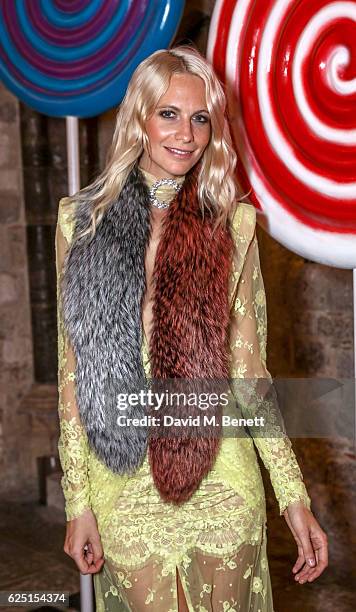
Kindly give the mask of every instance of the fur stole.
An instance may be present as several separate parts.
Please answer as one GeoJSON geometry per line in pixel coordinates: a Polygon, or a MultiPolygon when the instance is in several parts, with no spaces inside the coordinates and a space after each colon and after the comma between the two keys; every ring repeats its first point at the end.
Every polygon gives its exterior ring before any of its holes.
{"type": "MultiPolygon", "coordinates": [[[[147,389],[141,351],[143,332],[141,310],[146,287],[145,274],[145,252],[151,235],[149,193],[140,169],[136,165],[128,177],[120,195],[106,210],[93,237],[78,238],[78,234],[90,224],[90,209],[87,202],[78,203],[75,212],[75,226],[73,240],[64,263],[61,288],[63,317],[76,359],[76,391],[79,413],[90,444],[102,461],[116,474],[133,473],[142,463],[147,450],[154,482],[164,500],[179,503],[186,500],[194,493],[202,479],[212,468],[221,443],[221,433],[208,433],[199,427],[191,434],[183,429],[182,435],[166,435],[161,429],[130,425],[118,426],[117,417],[124,414],[126,419],[141,418],[148,414],[147,406],[142,403],[127,406],[124,412],[118,409],[118,394],[138,393],[138,389],[147,389]]],[[[202,215],[197,196],[196,168],[187,175],[180,191],[171,203],[164,219],[153,272],[153,322],[149,349],[152,378],[158,382],[166,380],[228,379],[228,334],[229,318],[228,287],[233,247],[230,229],[219,228],[213,233],[214,218],[208,213],[202,215]]],[[[175,416],[187,415],[187,407],[179,408],[175,416]]]]}

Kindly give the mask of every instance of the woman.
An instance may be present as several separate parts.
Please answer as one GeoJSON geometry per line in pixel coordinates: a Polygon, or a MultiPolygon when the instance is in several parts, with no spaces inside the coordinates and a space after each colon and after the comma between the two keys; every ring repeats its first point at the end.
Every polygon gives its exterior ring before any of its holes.
{"type": "Polygon", "coordinates": [[[327,539],[310,510],[310,501],[289,439],[277,424],[273,436],[212,435],[192,436],[185,427],[178,438],[141,425],[148,406],[139,402],[122,410],[116,398],[125,397],[151,376],[158,379],[251,379],[247,389],[234,390],[244,416],[256,416],[257,399],[260,415],[276,409],[263,387],[272,380],[266,368],[266,304],[255,229],[256,217],[254,206],[238,202],[234,178],[236,158],[231,143],[222,88],[208,63],[190,47],[155,52],[136,69],[118,113],[113,143],[105,170],[93,184],[60,203],[56,239],[58,282],[60,456],[64,474],[62,484],[66,500],[67,530],[64,548],[83,574],[94,573],[97,612],[123,610],[164,612],[190,610],[273,611],[273,606],[266,550],[266,519],[265,498],[255,447],[269,471],[279,505],[298,546],[298,557],[292,571],[299,584],[313,581],[327,566],[327,539]],[[140,426],[129,425],[129,417],[139,417],[140,426]],[[118,413],[124,417],[125,426],[119,426],[118,413]]]}

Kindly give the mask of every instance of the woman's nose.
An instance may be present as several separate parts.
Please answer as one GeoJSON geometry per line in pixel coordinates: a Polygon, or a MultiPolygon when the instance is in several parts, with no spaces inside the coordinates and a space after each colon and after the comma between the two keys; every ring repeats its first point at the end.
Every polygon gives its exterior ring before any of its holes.
{"type": "Polygon", "coordinates": [[[192,126],[190,120],[188,121],[182,121],[178,127],[176,131],[176,136],[175,134],[176,139],[185,142],[191,142],[193,139],[193,135],[192,126]]]}

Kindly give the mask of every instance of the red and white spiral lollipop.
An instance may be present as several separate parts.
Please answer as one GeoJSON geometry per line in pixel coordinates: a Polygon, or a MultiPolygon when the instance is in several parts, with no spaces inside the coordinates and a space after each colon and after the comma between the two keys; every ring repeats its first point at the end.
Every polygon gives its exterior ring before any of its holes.
{"type": "Polygon", "coordinates": [[[263,223],[270,234],[287,247],[306,258],[337,267],[356,268],[356,64],[355,59],[356,3],[351,1],[299,0],[267,0],[263,2],[248,0],[217,0],[209,34],[208,56],[221,76],[230,86],[230,107],[235,142],[254,193],[254,203],[266,215],[263,223]]]}

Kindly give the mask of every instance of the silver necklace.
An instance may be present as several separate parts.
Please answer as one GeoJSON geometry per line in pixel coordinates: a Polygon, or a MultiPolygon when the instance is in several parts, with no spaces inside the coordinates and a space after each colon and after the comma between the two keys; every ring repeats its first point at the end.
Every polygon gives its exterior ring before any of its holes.
{"type": "Polygon", "coordinates": [[[164,179],[158,179],[152,186],[149,192],[149,196],[151,204],[156,207],[160,209],[165,209],[169,207],[170,203],[159,200],[156,196],[156,193],[159,187],[163,185],[169,185],[173,187],[177,193],[181,190],[182,185],[173,179],[166,178],[164,179]]]}

